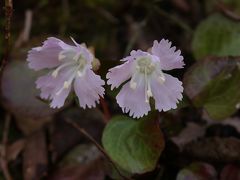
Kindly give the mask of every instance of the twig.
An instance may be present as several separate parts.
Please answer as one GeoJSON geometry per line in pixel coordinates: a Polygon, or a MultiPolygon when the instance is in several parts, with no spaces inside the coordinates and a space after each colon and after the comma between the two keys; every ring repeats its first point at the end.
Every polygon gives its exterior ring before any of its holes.
{"type": "Polygon", "coordinates": [[[4,37],[5,41],[4,45],[5,44],[4,56],[1,63],[0,72],[2,72],[9,59],[10,49],[10,36],[11,20],[13,8],[12,0],[5,0],[5,30],[4,37]]]}
{"type": "Polygon", "coordinates": [[[25,14],[25,18],[24,27],[19,36],[17,40],[16,39],[15,48],[17,48],[21,46],[21,45],[29,40],[30,33],[32,25],[32,17],[33,15],[32,10],[26,10],[25,14]]]}
{"type": "Polygon", "coordinates": [[[179,9],[184,12],[189,12],[190,11],[190,7],[187,1],[185,0],[172,0],[173,5],[174,5],[179,9]]]}
{"type": "Polygon", "coordinates": [[[113,24],[118,24],[119,22],[119,20],[112,14],[107,10],[99,6],[95,6],[94,9],[94,10],[102,16],[108,21],[113,24]]]}
{"type": "Polygon", "coordinates": [[[89,134],[82,128],[76,123],[73,121],[69,119],[65,119],[66,122],[70,124],[74,127],[83,135],[95,145],[98,149],[109,161],[116,170],[120,176],[124,179],[130,180],[132,179],[125,176],[120,172],[118,168],[109,156],[101,146],[101,145],[98,144],[90,134],[89,134]]]}
{"type": "Polygon", "coordinates": [[[105,119],[104,120],[105,124],[106,123],[110,120],[111,116],[108,106],[106,102],[103,98],[100,98],[100,103],[102,107],[105,119]]]}
{"type": "Polygon", "coordinates": [[[167,18],[180,27],[184,30],[191,34],[193,33],[193,31],[189,25],[185,23],[180,19],[173,15],[166,12],[155,6],[153,6],[152,9],[156,11],[155,12],[159,13],[158,14],[167,18]]]}
{"type": "Polygon", "coordinates": [[[223,2],[219,1],[218,2],[216,5],[216,6],[219,10],[221,12],[226,16],[229,18],[231,18],[231,19],[236,21],[240,21],[240,15],[236,13],[235,13],[228,7],[223,2]]]}
{"type": "Polygon", "coordinates": [[[128,33],[129,39],[130,39],[128,44],[125,50],[124,55],[128,55],[135,44],[137,44],[137,46],[143,49],[146,49],[148,46],[144,37],[142,29],[143,29],[146,24],[146,19],[145,19],[140,22],[135,22],[132,16],[126,15],[125,18],[126,22],[128,26],[128,33]]]}
{"type": "Polygon", "coordinates": [[[9,114],[7,114],[5,121],[3,133],[2,144],[2,148],[0,162],[1,166],[4,176],[6,179],[7,180],[11,180],[13,179],[8,169],[7,154],[6,150],[7,148],[8,137],[9,129],[11,121],[11,115],[9,114]]]}

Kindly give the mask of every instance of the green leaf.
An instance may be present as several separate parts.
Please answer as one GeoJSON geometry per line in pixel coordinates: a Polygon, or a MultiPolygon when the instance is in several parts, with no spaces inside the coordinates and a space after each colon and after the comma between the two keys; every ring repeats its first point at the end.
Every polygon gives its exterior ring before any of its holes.
{"type": "Polygon", "coordinates": [[[124,170],[134,174],[135,173],[144,173],[153,170],[155,167],[162,151],[164,148],[164,141],[163,136],[160,129],[158,125],[154,119],[141,119],[136,121],[128,117],[124,116],[115,116],[109,123],[106,127],[103,134],[102,141],[104,147],[106,151],[115,163],[119,166],[124,170]]]}
{"type": "Polygon", "coordinates": [[[211,55],[220,56],[239,56],[240,54],[239,48],[240,46],[240,24],[229,19],[219,14],[214,14],[199,24],[195,32],[193,40],[192,45],[193,52],[196,59],[200,59],[207,56],[211,55]]]}
{"type": "Polygon", "coordinates": [[[188,96],[193,102],[197,107],[204,107],[207,112],[211,118],[219,120],[223,119],[228,117],[238,110],[240,101],[240,70],[239,66],[240,62],[240,58],[208,58],[193,65],[184,76],[184,83],[185,91],[188,96]]]}

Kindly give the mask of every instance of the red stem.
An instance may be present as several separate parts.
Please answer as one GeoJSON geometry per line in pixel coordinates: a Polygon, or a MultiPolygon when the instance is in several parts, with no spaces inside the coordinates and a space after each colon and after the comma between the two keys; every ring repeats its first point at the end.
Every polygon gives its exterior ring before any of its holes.
{"type": "Polygon", "coordinates": [[[103,110],[104,116],[105,117],[104,120],[105,123],[110,122],[108,121],[112,118],[111,117],[110,111],[106,102],[103,98],[100,98],[100,103],[103,110]]]}

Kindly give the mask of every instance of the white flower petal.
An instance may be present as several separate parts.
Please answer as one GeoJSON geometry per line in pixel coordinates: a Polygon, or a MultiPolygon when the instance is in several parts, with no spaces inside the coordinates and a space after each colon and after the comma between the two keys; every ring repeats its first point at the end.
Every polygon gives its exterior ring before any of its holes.
{"type": "Polygon", "coordinates": [[[176,78],[170,75],[164,73],[165,78],[165,82],[161,84],[159,82],[157,79],[158,78],[152,78],[151,82],[151,86],[153,95],[155,102],[155,108],[159,110],[160,111],[167,111],[171,109],[176,109],[178,101],[182,99],[182,93],[183,91],[182,82],[180,81],[176,78]]]}
{"type": "Polygon", "coordinates": [[[163,39],[159,42],[155,40],[152,49],[152,54],[158,56],[160,60],[162,70],[169,70],[181,68],[185,65],[183,61],[183,56],[181,56],[181,51],[179,50],[175,51],[176,49],[176,47],[171,47],[171,42],[170,42],[167,40],[163,39]]]}
{"type": "Polygon", "coordinates": [[[107,83],[107,84],[111,85],[111,90],[115,89],[113,88],[118,88],[122,83],[129,79],[130,79],[131,75],[132,75],[133,61],[126,61],[124,64],[117,66],[109,70],[109,71],[106,76],[108,80],[107,83]]]}
{"type": "Polygon", "coordinates": [[[100,96],[102,96],[103,98],[104,93],[104,89],[102,86],[104,85],[104,81],[102,80],[101,80],[100,76],[96,75],[92,70],[88,69],[87,71],[86,69],[86,73],[84,76],[78,77],[75,79],[74,86],[75,93],[77,94],[79,101],[80,106],[84,108],[85,110],[86,106],[90,108],[96,106],[96,103],[99,103],[100,96]]]}
{"type": "Polygon", "coordinates": [[[129,111],[129,115],[134,117],[135,118],[139,118],[148,113],[150,109],[150,107],[149,103],[146,103],[145,100],[145,92],[143,80],[139,79],[141,80],[138,80],[136,89],[132,89],[130,86],[130,82],[129,82],[124,85],[119,93],[116,98],[117,100],[117,102],[122,109],[123,112],[128,113],[129,111]]]}
{"type": "Polygon", "coordinates": [[[58,45],[58,41],[55,39],[49,38],[51,39],[49,39],[45,41],[43,46],[34,48],[28,52],[28,55],[27,60],[29,63],[29,67],[35,70],[40,70],[46,68],[53,68],[61,64],[61,63],[58,59],[58,55],[62,50],[62,48],[58,45]]]}

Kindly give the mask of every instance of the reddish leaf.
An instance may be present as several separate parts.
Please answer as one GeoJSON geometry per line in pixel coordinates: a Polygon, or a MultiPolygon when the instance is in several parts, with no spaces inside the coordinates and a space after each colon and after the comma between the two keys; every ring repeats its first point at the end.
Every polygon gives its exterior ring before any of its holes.
{"type": "Polygon", "coordinates": [[[220,175],[220,180],[240,180],[240,167],[236,165],[230,164],[228,165],[226,165],[223,169],[220,175]]]}
{"type": "Polygon", "coordinates": [[[215,169],[212,165],[206,163],[200,162],[194,162],[187,167],[179,171],[179,172],[176,179],[179,180],[211,180],[216,180],[217,178],[217,173],[215,169]]]}

